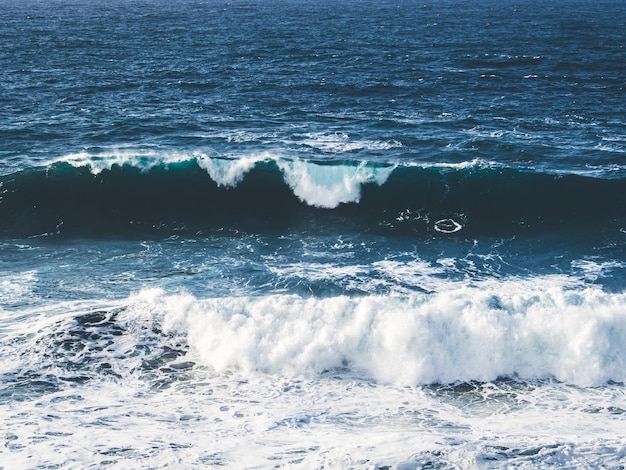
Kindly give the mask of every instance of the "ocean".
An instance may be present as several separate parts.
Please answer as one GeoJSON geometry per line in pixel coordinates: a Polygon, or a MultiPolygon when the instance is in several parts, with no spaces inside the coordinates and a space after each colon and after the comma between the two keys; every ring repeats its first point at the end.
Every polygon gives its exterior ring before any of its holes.
{"type": "Polygon", "coordinates": [[[109,0],[0,0],[0,469],[55,468],[304,468],[311,469],[626,468],[626,2],[615,0],[109,0]]]}

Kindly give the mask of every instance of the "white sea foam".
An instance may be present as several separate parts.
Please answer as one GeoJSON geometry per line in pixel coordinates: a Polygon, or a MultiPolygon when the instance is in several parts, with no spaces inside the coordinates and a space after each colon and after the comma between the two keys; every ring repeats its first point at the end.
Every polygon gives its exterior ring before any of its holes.
{"type": "Polygon", "coordinates": [[[490,384],[449,397],[422,388],[381,386],[357,379],[292,380],[280,377],[207,375],[195,377],[150,391],[140,379],[92,381],[33,400],[21,400],[0,408],[0,419],[4,423],[2,464],[9,468],[22,468],[107,466],[115,468],[201,468],[217,466],[231,468],[385,468],[413,469],[434,466],[449,468],[573,468],[618,467],[625,457],[623,419],[609,410],[624,407],[624,395],[615,387],[598,390],[552,385],[517,390],[490,384]]]}
{"type": "Polygon", "coordinates": [[[60,162],[69,164],[76,167],[88,167],[93,174],[98,174],[106,170],[110,170],[115,166],[123,166],[128,165],[146,171],[157,166],[184,162],[196,158],[192,155],[183,153],[167,152],[163,152],[151,149],[113,148],[103,152],[91,153],[86,151],[69,154],[55,160],[50,163],[55,163],[60,162]]]}
{"type": "Polygon", "coordinates": [[[446,170],[459,170],[476,168],[481,169],[489,169],[512,168],[506,164],[482,158],[473,158],[475,159],[455,163],[451,162],[408,162],[404,165],[408,167],[429,169],[427,168],[436,168],[446,170]]]}
{"type": "Polygon", "coordinates": [[[212,179],[220,186],[233,187],[240,183],[248,172],[258,163],[262,161],[271,160],[272,156],[267,153],[262,153],[258,155],[246,156],[234,159],[230,159],[212,158],[202,154],[197,155],[197,161],[199,166],[208,172],[212,179]]]}
{"type": "Polygon", "coordinates": [[[277,164],[283,173],[285,180],[298,198],[310,205],[325,208],[336,208],[340,203],[359,202],[361,194],[361,185],[368,183],[384,184],[395,167],[372,167],[363,162],[356,166],[352,165],[326,165],[298,160],[278,160],[277,164]]]}
{"type": "Polygon", "coordinates": [[[105,170],[110,170],[115,166],[129,166],[146,171],[161,165],[167,166],[187,162],[196,161],[199,166],[206,171],[219,186],[236,186],[253,167],[259,162],[272,160],[277,158],[267,152],[261,152],[257,154],[248,154],[236,157],[213,157],[198,151],[188,152],[188,153],[160,151],[152,149],[132,149],[123,148],[94,153],[85,152],[71,153],[50,163],[62,162],[77,167],[88,167],[93,174],[98,174],[105,170]]]}
{"type": "Polygon", "coordinates": [[[31,296],[32,288],[37,279],[35,270],[31,270],[20,273],[16,273],[12,274],[8,273],[0,273],[0,306],[23,301],[31,296]]]}
{"type": "Polygon", "coordinates": [[[335,283],[340,283],[346,280],[355,284],[362,282],[368,282],[361,280],[363,276],[370,272],[370,268],[366,265],[337,265],[333,263],[314,263],[301,261],[297,263],[290,263],[286,265],[274,265],[268,266],[269,271],[280,278],[287,279],[292,278],[303,279],[309,282],[321,282],[325,281],[335,283]]]}
{"type": "Polygon", "coordinates": [[[27,304],[35,298],[33,294],[33,289],[37,281],[37,273],[34,269],[20,273],[0,273],[0,340],[4,340],[4,337],[12,331],[19,328],[21,320],[29,315],[16,308],[22,305],[27,304]]]}
{"type": "Polygon", "coordinates": [[[63,162],[78,167],[88,167],[93,174],[98,174],[115,166],[131,166],[146,171],[161,165],[170,165],[194,160],[219,186],[234,187],[242,181],[248,172],[261,162],[274,162],[283,173],[285,181],[291,188],[296,196],[309,205],[326,208],[334,208],[343,203],[360,201],[361,185],[368,183],[383,185],[396,166],[376,167],[368,165],[364,162],[352,164],[324,164],[303,160],[282,158],[269,152],[262,152],[232,157],[213,157],[200,152],[184,153],[168,153],[146,150],[121,149],[95,154],[84,152],[69,154],[53,162],[63,162]]]}
{"type": "MultiPolygon", "coordinates": [[[[64,162],[77,167],[87,167],[94,175],[116,167],[129,166],[145,171],[160,166],[168,166],[188,162],[196,162],[221,187],[236,187],[256,165],[262,162],[274,162],[282,173],[284,180],[299,199],[310,206],[332,209],[344,203],[359,203],[361,196],[361,189],[364,184],[372,184],[383,185],[397,167],[430,168],[453,171],[475,168],[523,168],[532,171],[530,166],[516,167],[479,158],[456,163],[438,162],[406,162],[391,164],[384,166],[376,166],[364,161],[344,163],[322,163],[310,160],[284,157],[278,154],[267,151],[247,153],[242,155],[214,156],[198,151],[180,153],[151,149],[119,148],[96,153],[82,152],[69,154],[50,163],[64,162]]],[[[564,171],[552,168],[544,168],[540,170],[553,174],[575,174],[598,177],[617,177],[624,169],[621,165],[606,166],[564,171]]],[[[462,224],[455,221],[445,219],[434,228],[440,231],[451,232],[460,230],[462,224]]]]}
{"type": "Polygon", "coordinates": [[[611,294],[590,288],[570,288],[559,278],[542,278],[535,280],[494,282],[470,287],[458,285],[438,293],[400,297],[386,296],[307,298],[294,295],[276,295],[254,298],[199,299],[189,294],[167,295],[162,290],[145,290],[133,297],[128,314],[150,316],[162,311],[164,331],[182,333],[202,360],[217,371],[236,370],[293,376],[316,374],[347,365],[382,383],[407,385],[477,380],[489,381],[501,376],[518,376],[528,379],[554,377],[561,381],[581,385],[594,385],[626,379],[626,294],[611,294]]]}
{"type": "Polygon", "coordinates": [[[414,292],[416,288],[420,288],[430,291],[435,291],[441,289],[446,289],[445,283],[440,277],[446,270],[441,266],[434,266],[427,262],[420,260],[405,261],[393,260],[380,260],[372,263],[372,267],[376,270],[375,274],[373,278],[382,283],[385,282],[391,292],[402,292],[403,287],[407,287],[407,292],[414,292]]]}
{"type": "Polygon", "coordinates": [[[572,261],[572,267],[578,270],[580,270],[584,278],[589,281],[594,281],[605,276],[612,271],[619,269],[623,269],[625,267],[624,263],[616,260],[606,261],[599,261],[592,259],[581,259],[572,261]]]}
{"type": "Polygon", "coordinates": [[[386,150],[401,147],[402,143],[398,141],[385,141],[375,140],[353,139],[346,133],[337,132],[335,133],[313,133],[305,134],[305,138],[301,143],[307,146],[331,153],[340,153],[351,152],[359,150],[386,150]]]}
{"type": "Polygon", "coordinates": [[[331,283],[344,289],[353,289],[362,292],[372,293],[389,292],[399,295],[414,292],[418,289],[433,291],[442,287],[446,283],[440,276],[445,270],[441,267],[434,267],[425,261],[415,260],[406,262],[391,260],[381,260],[370,264],[340,265],[331,262],[319,263],[304,262],[274,265],[267,267],[271,272],[282,279],[297,279],[313,284],[317,282],[326,283],[331,283]]]}
{"type": "Polygon", "coordinates": [[[624,145],[619,143],[598,143],[598,144],[594,146],[594,150],[597,150],[605,152],[610,152],[623,154],[625,149],[624,150],[624,145]]]}
{"type": "Polygon", "coordinates": [[[496,363],[519,365],[523,349],[536,376],[563,363],[580,383],[591,374],[592,365],[607,373],[611,356],[623,373],[624,294],[607,294],[561,277],[486,283],[473,289],[459,285],[434,296],[307,299],[295,296],[205,299],[153,289],[141,291],[122,302],[53,302],[18,324],[9,341],[0,342],[0,398],[0,421],[4,422],[2,464],[9,468],[59,466],[168,467],[221,466],[239,468],[282,466],[292,468],[419,468],[433,464],[452,468],[569,467],[619,466],[626,457],[623,422],[626,399],[623,385],[586,388],[548,381],[539,383],[502,382],[443,387],[406,387],[412,371],[429,364],[464,378],[481,366],[487,376],[496,363]],[[98,324],[98,314],[123,305],[129,306],[109,323],[98,324]],[[387,384],[384,378],[404,370],[409,374],[387,384]],[[515,339],[508,327],[527,328],[515,339]],[[185,342],[192,346],[185,357],[171,354],[186,349],[185,342]],[[497,349],[499,353],[488,362],[487,354],[497,349]],[[93,323],[85,323],[84,315],[94,315],[93,323]],[[600,350],[589,355],[587,347],[600,350]]]}

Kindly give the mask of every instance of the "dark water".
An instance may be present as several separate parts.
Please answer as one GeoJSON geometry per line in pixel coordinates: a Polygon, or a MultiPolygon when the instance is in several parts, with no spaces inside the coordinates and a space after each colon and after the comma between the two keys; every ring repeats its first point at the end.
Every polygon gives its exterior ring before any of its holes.
{"type": "Polygon", "coordinates": [[[626,3],[614,1],[325,1],[75,0],[4,0],[0,6],[0,408],[6,428],[0,468],[123,466],[362,468],[583,467],[621,468],[625,464],[626,356],[626,3]]]}

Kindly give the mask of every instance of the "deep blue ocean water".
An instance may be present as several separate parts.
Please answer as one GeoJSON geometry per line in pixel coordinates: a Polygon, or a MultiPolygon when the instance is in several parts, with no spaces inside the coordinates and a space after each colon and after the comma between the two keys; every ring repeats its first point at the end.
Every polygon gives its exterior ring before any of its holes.
{"type": "Polygon", "coordinates": [[[615,0],[516,1],[268,0],[1,0],[0,5],[0,420],[0,468],[403,468],[625,468],[626,455],[626,3],[615,0]]]}

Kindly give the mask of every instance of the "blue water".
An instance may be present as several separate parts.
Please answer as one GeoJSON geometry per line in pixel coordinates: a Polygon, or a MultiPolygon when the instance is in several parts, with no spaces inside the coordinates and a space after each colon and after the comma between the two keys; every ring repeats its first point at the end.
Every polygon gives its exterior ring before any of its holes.
{"type": "Polygon", "coordinates": [[[100,4],[84,0],[5,0],[0,9],[0,408],[0,468],[179,467],[298,468],[622,468],[626,463],[626,93],[626,3],[615,1],[372,1],[116,0],[100,4]]]}

